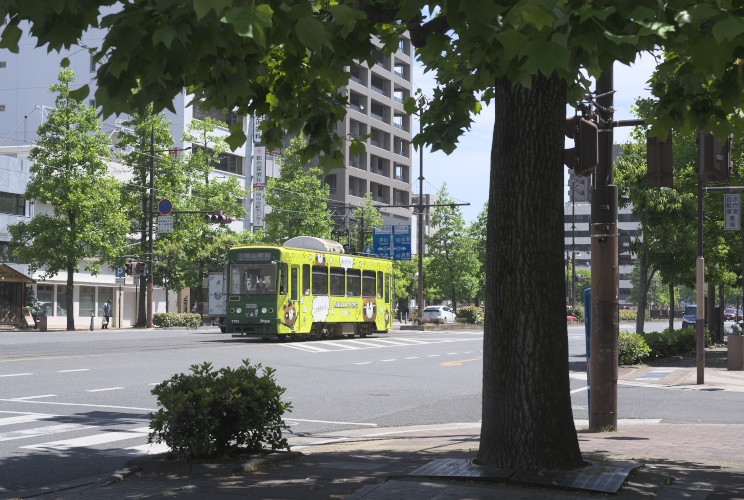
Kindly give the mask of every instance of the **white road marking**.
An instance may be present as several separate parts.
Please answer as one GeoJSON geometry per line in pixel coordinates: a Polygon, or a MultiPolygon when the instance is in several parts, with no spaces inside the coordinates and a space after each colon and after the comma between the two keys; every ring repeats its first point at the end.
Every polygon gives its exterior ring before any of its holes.
{"type": "Polygon", "coordinates": [[[284,347],[289,348],[300,350],[308,352],[327,352],[330,350],[327,349],[306,344],[301,345],[297,344],[279,344],[284,347]]]}
{"type": "Polygon", "coordinates": [[[431,355],[427,355],[427,357],[440,357],[440,355],[438,354],[429,354],[431,355]]]}
{"type": "Polygon", "coordinates": [[[392,362],[397,360],[395,359],[383,359],[385,360],[381,360],[381,362],[392,362]]]}
{"type": "Polygon", "coordinates": [[[21,448],[33,449],[56,450],[60,451],[75,448],[86,447],[114,442],[134,438],[139,438],[146,437],[150,430],[148,426],[134,429],[122,431],[114,431],[77,438],[23,446],[21,448]]]}
{"type": "Polygon", "coordinates": [[[33,373],[16,373],[14,374],[6,374],[0,375],[0,378],[9,377],[13,377],[26,376],[33,375],[33,373]]]}
{"type": "Polygon", "coordinates": [[[57,397],[57,395],[51,394],[47,394],[45,395],[29,396],[10,399],[9,401],[27,401],[33,399],[37,399],[51,397],[57,397]]]}
{"type": "Polygon", "coordinates": [[[585,391],[589,389],[589,387],[587,386],[584,387],[572,390],[569,392],[572,394],[585,391]]]}
{"type": "Polygon", "coordinates": [[[66,373],[79,372],[90,371],[90,369],[69,369],[67,370],[58,370],[57,373],[66,373]]]}
{"type": "Polygon", "coordinates": [[[101,392],[106,391],[121,390],[125,388],[126,387],[111,387],[107,388],[95,389],[89,390],[84,391],[86,392],[101,392]]]}
{"type": "Polygon", "coordinates": [[[371,364],[371,362],[356,362],[353,364],[358,365],[362,365],[371,364]]]}
{"type": "Polygon", "coordinates": [[[77,424],[60,424],[50,426],[0,433],[0,441],[4,441],[21,439],[32,438],[40,436],[54,434],[64,432],[68,432],[94,428],[97,426],[92,426],[77,424]]]}
{"type": "Polygon", "coordinates": [[[306,419],[288,418],[288,420],[300,422],[324,423],[328,424],[343,425],[364,426],[377,427],[377,424],[373,423],[346,422],[340,421],[332,421],[318,420],[306,419]]]}
{"type": "Polygon", "coordinates": [[[5,425],[12,425],[21,423],[34,422],[52,417],[52,415],[40,414],[27,414],[19,416],[0,418],[0,426],[5,425]]]}
{"type": "Polygon", "coordinates": [[[408,357],[404,358],[407,360],[412,359],[420,359],[420,357],[418,356],[410,356],[412,357],[408,357]]]}
{"type": "Polygon", "coordinates": [[[334,346],[347,350],[357,350],[362,348],[356,346],[350,345],[346,343],[326,341],[322,343],[325,347],[327,345],[334,346]]]}
{"type": "Polygon", "coordinates": [[[151,443],[142,445],[130,447],[122,449],[107,450],[104,454],[109,455],[151,455],[165,453],[171,450],[165,443],[151,443]]]}
{"type": "Polygon", "coordinates": [[[130,407],[126,406],[108,405],[77,403],[54,402],[46,401],[31,401],[16,399],[0,399],[0,401],[11,402],[22,402],[30,404],[61,405],[60,406],[86,407],[93,408],[122,409],[129,410],[135,410],[151,412],[155,412],[159,409],[152,408],[130,407]]]}

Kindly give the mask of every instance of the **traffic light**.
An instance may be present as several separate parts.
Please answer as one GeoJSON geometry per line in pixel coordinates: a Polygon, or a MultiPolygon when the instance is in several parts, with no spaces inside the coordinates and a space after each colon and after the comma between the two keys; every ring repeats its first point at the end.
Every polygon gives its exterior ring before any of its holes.
{"type": "Polygon", "coordinates": [[[731,159],[731,148],[732,138],[731,134],[727,139],[726,142],[722,142],[713,135],[712,132],[706,132],[700,131],[698,135],[699,161],[699,179],[703,184],[720,183],[724,183],[729,180],[733,166],[731,159]]]}
{"type": "Polygon", "coordinates": [[[674,187],[673,168],[672,136],[670,132],[665,141],[661,141],[658,137],[652,136],[647,136],[647,152],[648,174],[647,181],[649,187],[674,187]]]}
{"type": "Polygon", "coordinates": [[[564,162],[568,167],[572,169],[577,176],[584,177],[590,175],[596,168],[598,164],[598,126],[593,122],[577,115],[566,119],[565,128],[565,132],[566,136],[574,140],[574,148],[564,150],[564,162]]]}
{"type": "Polygon", "coordinates": [[[233,222],[236,220],[234,217],[226,215],[226,212],[223,210],[216,210],[207,216],[207,220],[212,223],[218,223],[225,224],[233,222]]]}
{"type": "Polygon", "coordinates": [[[145,262],[137,262],[136,265],[136,269],[135,271],[137,276],[141,276],[145,275],[145,262]]]}
{"type": "Polygon", "coordinates": [[[125,265],[125,274],[128,275],[133,275],[135,271],[135,263],[131,262],[127,262],[125,265]]]}

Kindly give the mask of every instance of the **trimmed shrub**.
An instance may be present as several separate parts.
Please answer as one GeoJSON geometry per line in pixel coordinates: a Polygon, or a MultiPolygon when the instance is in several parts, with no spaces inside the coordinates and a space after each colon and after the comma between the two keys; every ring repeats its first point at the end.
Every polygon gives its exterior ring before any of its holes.
{"type": "Polygon", "coordinates": [[[651,349],[642,335],[625,331],[621,331],[619,335],[618,342],[619,363],[623,365],[638,364],[651,353],[651,349]]]}
{"type": "Polygon", "coordinates": [[[457,317],[459,322],[471,324],[484,324],[484,313],[482,308],[474,306],[467,306],[458,308],[457,313],[457,317]]]}
{"type": "Polygon", "coordinates": [[[638,311],[639,310],[629,309],[620,309],[619,314],[619,319],[622,321],[634,321],[637,319],[638,311]]]}
{"type": "Polygon", "coordinates": [[[196,328],[202,325],[202,317],[200,314],[192,313],[157,313],[153,315],[153,324],[157,327],[177,327],[196,328]]]}
{"type": "MultiPolygon", "coordinates": [[[[696,350],[696,332],[694,328],[675,329],[667,329],[660,332],[648,332],[644,334],[644,338],[651,349],[651,358],[665,358],[673,356],[681,356],[686,355],[696,350]]],[[[706,345],[712,345],[712,340],[710,335],[707,331],[705,341],[706,345]]]]}
{"type": "Polygon", "coordinates": [[[286,389],[277,385],[274,379],[275,370],[258,364],[253,366],[245,359],[241,367],[234,369],[229,367],[214,371],[210,362],[191,366],[191,374],[178,374],[154,387],[151,392],[157,397],[160,408],[156,413],[150,413],[150,432],[147,442],[166,443],[177,458],[194,459],[233,456],[239,452],[261,452],[266,446],[272,450],[289,448],[286,438],[282,438],[282,429],[288,429],[282,418],[285,411],[291,411],[291,404],[280,401],[286,389]],[[262,367],[264,373],[259,376],[258,371],[262,367]]]}

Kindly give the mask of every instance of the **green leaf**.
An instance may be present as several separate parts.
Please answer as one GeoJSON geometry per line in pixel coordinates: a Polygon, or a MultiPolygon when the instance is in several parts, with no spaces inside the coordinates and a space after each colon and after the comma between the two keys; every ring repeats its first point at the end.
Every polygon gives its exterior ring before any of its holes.
{"type": "Polygon", "coordinates": [[[0,37],[0,48],[5,48],[10,50],[14,53],[18,53],[18,43],[22,35],[22,30],[15,24],[11,24],[6,26],[2,33],[2,37],[0,37]]]}
{"type": "Polygon", "coordinates": [[[74,90],[70,91],[69,96],[71,99],[79,102],[83,102],[90,93],[90,87],[86,84],[79,88],[74,90]]]}
{"type": "Polygon", "coordinates": [[[232,5],[232,0],[193,0],[194,10],[197,16],[197,20],[200,20],[208,14],[210,10],[214,10],[219,17],[224,10],[232,5]]]}
{"type": "Polygon", "coordinates": [[[65,57],[61,60],[60,65],[63,68],[69,68],[70,66],[70,62],[69,58],[65,57]]]}
{"type": "Polygon", "coordinates": [[[178,36],[178,31],[174,27],[170,26],[163,26],[155,30],[153,36],[153,41],[154,45],[161,43],[167,48],[170,49],[172,45],[173,39],[178,36]]]}
{"type": "Polygon", "coordinates": [[[716,42],[720,43],[724,41],[732,41],[744,32],[744,21],[738,17],[729,16],[722,19],[715,23],[712,30],[713,35],[716,42]]]}
{"type": "Polygon", "coordinates": [[[357,20],[364,19],[365,17],[364,13],[358,10],[352,8],[346,5],[331,5],[326,8],[334,16],[334,20],[342,24],[354,23],[357,20]]]}
{"type": "Polygon", "coordinates": [[[261,47],[265,47],[266,43],[264,28],[269,28],[272,24],[273,11],[269,5],[260,5],[256,7],[250,6],[229,8],[221,21],[232,25],[236,33],[240,36],[251,38],[261,47]]]}
{"type": "Polygon", "coordinates": [[[304,17],[297,20],[295,24],[295,30],[298,38],[304,45],[315,51],[319,50],[328,43],[327,33],[323,24],[323,23],[312,17],[304,17]]]}

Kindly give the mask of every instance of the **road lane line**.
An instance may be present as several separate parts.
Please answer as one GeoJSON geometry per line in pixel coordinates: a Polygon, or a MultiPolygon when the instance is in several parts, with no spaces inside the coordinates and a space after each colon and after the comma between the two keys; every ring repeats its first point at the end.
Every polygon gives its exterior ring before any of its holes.
{"type": "Polygon", "coordinates": [[[484,358],[481,356],[478,357],[464,360],[452,361],[451,361],[440,363],[440,366],[461,366],[463,363],[482,360],[484,358]]]}
{"type": "Polygon", "coordinates": [[[69,369],[67,370],[58,370],[57,373],[66,373],[79,372],[90,371],[90,369],[69,369]]]}
{"type": "Polygon", "coordinates": [[[55,441],[31,445],[22,446],[19,448],[53,450],[60,451],[103,444],[135,438],[139,438],[146,437],[150,430],[148,426],[129,430],[108,432],[84,437],[55,441]]]}
{"type": "Polygon", "coordinates": [[[371,364],[371,362],[356,362],[353,364],[358,365],[362,365],[371,364]]]}
{"type": "Polygon", "coordinates": [[[404,358],[407,360],[412,359],[420,359],[420,356],[410,356],[412,357],[408,357],[404,358]]]}
{"type": "Polygon", "coordinates": [[[381,362],[390,362],[397,361],[397,359],[383,359],[385,360],[381,360],[381,362]]]}
{"type": "Polygon", "coordinates": [[[121,390],[125,388],[126,387],[111,387],[107,388],[103,388],[99,389],[87,390],[84,392],[101,392],[106,391],[121,390]]]}
{"type": "Polygon", "coordinates": [[[8,400],[11,401],[27,401],[33,399],[37,399],[51,397],[57,397],[57,395],[51,394],[48,394],[44,395],[32,396],[15,398],[8,400]]]}
{"type": "Polygon", "coordinates": [[[111,405],[76,403],[55,402],[47,401],[29,401],[25,399],[22,400],[18,399],[12,399],[2,398],[0,401],[5,402],[21,402],[29,404],[57,405],[62,406],[84,407],[93,408],[121,409],[130,410],[134,410],[150,412],[157,412],[158,408],[148,408],[134,407],[111,405]]]}
{"type": "Polygon", "coordinates": [[[572,394],[585,391],[589,389],[589,387],[587,386],[584,387],[576,389],[570,391],[570,394],[572,394]]]}
{"type": "Polygon", "coordinates": [[[53,415],[41,414],[28,414],[26,415],[0,418],[0,426],[7,425],[12,425],[22,423],[34,422],[47,419],[54,417],[53,415]]]}
{"type": "Polygon", "coordinates": [[[0,375],[0,378],[10,377],[14,377],[25,376],[33,375],[33,373],[17,373],[15,374],[6,374],[0,375]]]}
{"type": "Polygon", "coordinates": [[[323,423],[341,425],[367,426],[373,427],[377,427],[378,424],[374,423],[345,422],[341,421],[337,421],[315,420],[309,419],[287,418],[288,421],[306,422],[315,423],[323,423]]]}

